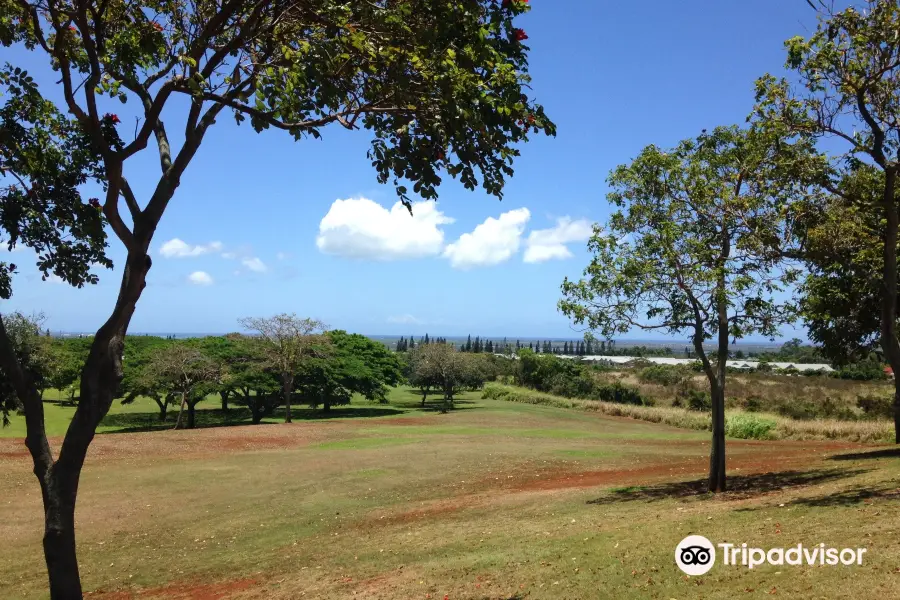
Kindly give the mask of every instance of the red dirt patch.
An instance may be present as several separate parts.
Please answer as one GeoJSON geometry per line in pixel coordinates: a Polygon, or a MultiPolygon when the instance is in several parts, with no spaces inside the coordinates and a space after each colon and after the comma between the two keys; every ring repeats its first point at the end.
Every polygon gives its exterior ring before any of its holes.
{"type": "Polygon", "coordinates": [[[172,600],[221,600],[240,592],[245,591],[258,584],[258,580],[250,579],[242,579],[229,582],[223,582],[202,584],[192,583],[175,583],[161,587],[136,591],[96,592],[84,594],[86,598],[97,598],[103,600],[131,600],[141,598],[164,598],[172,600]]]}

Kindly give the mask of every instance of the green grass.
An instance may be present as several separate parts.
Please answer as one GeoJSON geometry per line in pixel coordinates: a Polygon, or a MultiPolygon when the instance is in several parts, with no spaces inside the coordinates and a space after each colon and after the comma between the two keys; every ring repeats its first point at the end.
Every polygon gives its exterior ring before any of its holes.
{"type": "MultiPolygon", "coordinates": [[[[849,444],[728,440],[730,494],[713,497],[697,491],[708,464],[708,433],[560,408],[482,399],[472,392],[461,396],[459,409],[446,414],[419,408],[415,391],[398,388],[378,414],[357,412],[372,405],[355,403],[326,416],[312,410],[296,423],[96,436],[82,476],[77,516],[79,558],[86,591],[122,592],[122,597],[230,597],[270,599],[438,599],[709,598],[767,598],[774,587],[777,597],[807,599],[832,597],[836,589],[849,598],[900,598],[900,579],[895,572],[900,543],[895,533],[900,514],[900,454],[890,446],[848,456],[865,448],[849,444]],[[766,547],[819,543],[870,548],[863,567],[733,569],[718,565],[704,577],[685,578],[672,561],[674,546],[689,533],[766,547]]],[[[0,598],[46,598],[46,579],[41,552],[42,515],[39,490],[19,440],[0,440],[0,514],[5,542],[0,547],[0,598]]]]}

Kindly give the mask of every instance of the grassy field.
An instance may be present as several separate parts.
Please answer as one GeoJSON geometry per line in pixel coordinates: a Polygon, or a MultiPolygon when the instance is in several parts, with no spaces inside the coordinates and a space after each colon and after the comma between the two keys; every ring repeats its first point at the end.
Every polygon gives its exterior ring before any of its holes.
{"type": "MultiPolygon", "coordinates": [[[[92,446],[82,478],[77,517],[82,577],[90,598],[324,598],[418,599],[603,598],[823,598],[827,597],[900,598],[900,455],[893,448],[832,441],[728,441],[731,492],[711,498],[700,491],[708,457],[708,433],[566,409],[481,399],[478,393],[466,393],[450,415],[418,408],[418,396],[403,388],[393,391],[390,406],[362,404],[337,409],[325,420],[320,411],[300,410],[298,423],[99,435],[92,446]],[[764,548],[819,544],[869,548],[863,566],[714,567],[706,576],[688,578],[674,566],[674,547],[684,536],[696,533],[718,541],[743,542],[764,548]]],[[[0,518],[5,543],[0,546],[0,598],[43,598],[46,585],[40,546],[42,519],[40,496],[20,434],[0,440],[0,518]]],[[[66,408],[48,404],[49,414],[64,427],[66,408]]],[[[153,414],[152,406],[132,406],[116,414],[153,414]]],[[[131,428],[110,421],[103,426],[111,431],[131,428]]],[[[211,410],[208,423],[221,422],[211,410]]]]}

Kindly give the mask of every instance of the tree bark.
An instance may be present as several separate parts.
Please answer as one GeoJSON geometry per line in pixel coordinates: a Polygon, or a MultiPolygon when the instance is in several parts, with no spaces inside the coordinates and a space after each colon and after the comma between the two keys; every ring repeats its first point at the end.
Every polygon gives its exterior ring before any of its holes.
{"type": "Polygon", "coordinates": [[[229,408],[228,404],[229,392],[220,392],[221,400],[221,407],[223,412],[228,412],[229,408]]]}
{"type": "Polygon", "coordinates": [[[157,397],[153,397],[154,400],[158,406],[159,410],[159,418],[160,422],[165,422],[167,415],[168,403],[168,399],[162,400],[157,397]]]}
{"type": "Polygon", "coordinates": [[[893,370],[895,391],[893,405],[895,432],[895,443],[900,444],[900,342],[897,337],[896,324],[898,284],[897,261],[897,251],[898,231],[900,224],[895,196],[896,168],[885,169],[885,186],[882,199],[886,222],[883,251],[884,261],[881,321],[881,343],[885,358],[893,370]]]}
{"type": "Polygon", "coordinates": [[[75,540],[75,503],[79,473],[62,473],[54,467],[41,483],[45,512],[45,530],[43,540],[43,546],[50,584],[50,596],[55,600],[81,599],[82,595],[75,540]]]}
{"type": "Polygon", "coordinates": [[[283,376],[283,394],[285,405],[285,423],[292,423],[291,406],[291,399],[293,384],[293,378],[288,376],[283,376]]]}
{"type": "Polygon", "coordinates": [[[175,429],[180,429],[182,423],[183,417],[187,403],[186,397],[187,399],[186,393],[182,392],[181,395],[180,410],[175,425],[175,429]]]}

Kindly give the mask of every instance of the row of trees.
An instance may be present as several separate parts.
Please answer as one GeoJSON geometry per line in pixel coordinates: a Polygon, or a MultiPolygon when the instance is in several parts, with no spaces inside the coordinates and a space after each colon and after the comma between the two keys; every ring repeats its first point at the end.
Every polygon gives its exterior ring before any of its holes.
{"type": "MultiPolygon", "coordinates": [[[[798,37],[787,40],[787,67],[793,71],[795,84],[765,74],[756,83],[756,104],[746,127],[720,126],[670,148],[647,147],[630,163],[618,167],[609,176],[609,200],[618,210],[604,228],[597,226],[588,245],[594,256],[581,281],[564,280],[560,308],[576,322],[610,337],[635,328],[689,336],[709,381],[712,399],[713,438],[709,481],[710,492],[725,490],[724,393],[729,342],[754,334],[774,338],[782,326],[803,317],[825,353],[843,361],[878,344],[895,373],[900,369],[900,341],[897,334],[898,296],[897,248],[900,213],[896,180],[900,167],[900,122],[896,118],[900,95],[900,4],[895,0],[865,0],[865,11],[851,7],[836,13],[820,2],[819,26],[809,38],[798,37]],[[836,153],[825,153],[818,143],[826,139],[844,147],[836,153]],[[713,353],[703,348],[707,339],[717,348],[713,353]],[[789,293],[798,288],[799,301],[789,293]]],[[[897,379],[894,406],[896,437],[900,443],[900,383],[897,379]]]]}
{"type": "Polygon", "coordinates": [[[396,344],[395,348],[397,352],[406,352],[414,348],[418,345],[426,345],[431,343],[446,344],[447,342],[446,338],[439,337],[435,338],[429,338],[427,332],[424,336],[420,337],[417,344],[413,335],[408,338],[401,337],[396,344]]]}
{"type": "MultiPolygon", "coordinates": [[[[210,395],[218,395],[223,411],[233,404],[248,408],[253,423],[258,423],[280,405],[285,407],[285,421],[290,422],[290,406],[298,402],[327,410],[336,405],[348,404],[355,392],[374,402],[385,402],[387,389],[403,381],[402,363],[397,355],[367,337],[338,330],[327,331],[321,322],[285,314],[265,319],[244,319],[243,324],[255,335],[235,334],[182,340],[149,336],[128,336],[124,358],[125,376],[117,395],[125,405],[141,397],[152,398],[158,407],[160,420],[165,421],[171,407],[180,407],[175,427],[194,428],[196,405],[210,395]]],[[[92,340],[83,338],[52,339],[40,335],[40,319],[16,314],[5,319],[33,379],[44,389],[54,388],[64,392],[74,405],[82,365],[92,340]]],[[[7,377],[0,377],[4,423],[10,411],[22,408],[7,377]]]]}

